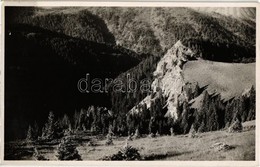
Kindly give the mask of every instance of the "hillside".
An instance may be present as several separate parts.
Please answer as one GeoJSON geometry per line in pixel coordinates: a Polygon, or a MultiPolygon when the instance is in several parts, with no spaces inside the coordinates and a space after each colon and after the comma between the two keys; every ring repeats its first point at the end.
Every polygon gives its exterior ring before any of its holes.
{"type": "Polygon", "coordinates": [[[194,7],[193,9],[197,10],[201,12],[210,13],[217,13],[228,16],[231,16],[238,19],[242,19],[256,21],[256,8],[250,7],[252,8],[241,7],[237,7],[233,8],[229,7],[218,8],[202,7],[194,7]]]}
{"type": "Polygon", "coordinates": [[[222,11],[214,12],[214,8],[203,9],[185,8],[177,7],[179,8],[133,8],[113,7],[109,8],[99,7],[88,7],[82,8],[78,7],[70,8],[62,7],[64,8],[28,8],[26,13],[21,9],[11,9],[7,10],[12,13],[12,10],[16,10],[16,17],[12,17],[10,20],[17,23],[22,23],[36,26],[70,36],[100,43],[116,44],[124,47],[139,53],[158,55],[162,55],[169,49],[179,40],[191,48],[196,52],[198,56],[209,60],[229,62],[254,62],[255,50],[255,22],[251,20],[254,18],[254,9],[248,8],[246,12],[243,8],[232,8],[232,12],[243,15],[247,15],[249,17],[233,17],[229,15],[218,14],[231,11],[229,8],[221,8],[222,11]],[[229,56],[221,56],[226,53],[229,56]]]}
{"type": "Polygon", "coordinates": [[[136,51],[141,52],[156,54],[164,53],[174,45],[178,40],[182,40],[185,45],[191,47],[197,55],[206,59],[221,61],[233,61],[240,62],[244,56],[245,61],[254,61],[254,57],[255,53],[254,49],[255,37],[255,23],[250,23],[250,26],[246,21],[239,19],[235,19],[229,16],[223,17],[222,15],[216,16],[215,13],[210,13],[200,12],[191,8],[122,8],[116,7],[114,8],[90,8],[88,10],[97,15],[105,21],[108,27],[108,28],[115,37],[117,44],[136,51]],[[223,53],[228,53],[228,56],[222,57],[223,53]]]}
{"type": "Polygon", "coordinates": [[[46,116],[50,110],[54,110],[56,114],[71,113],[75,111],[75,109],[92,104],[97,104],[106,106],[110,106],[109,97],[105,94],[88,94],[80,93],[77,87],[77,83],[81,78],[85,78],[89,72],[91,79],[99,77],[101,79],[114,77],[138,64],[144,56],[141,56],[130,50],[117,46],[102,44],[75,38],[37,27],[20,24],[6,24],[5,57],[5,82],[7,83],[5,89],[5,100],[6,120],[8,123],[6,134],[5,136],[7,140],[11,139],[24,137],[29,123],[36,121],[40,124],[43,122],[42,117],[46,116]],[[19,132],[15,131],[20,128],[19,132]]]}
{"type": "Polygon", "coordinates": [[[223,99],[228,100],[234,97],[241,95],[245,90],[249,89],[256,84],[255,81],[255,63],[244,64],[240,63],[223,63],[210,61],[200,60],[190,61],[185,64],[183,70],[185,82],[193,82],[198,83],[199,87],[206,87],[206,89],[210,94],[215,93],[219,93],[223,99]]]}
{"type": "Polygon", "coordinates": [[[44,29],[69,36],[90,41],[96,42],[98,43],[115,44],[115,39],[113,35],[109,31],[105,23],[102,19],[97,16],[92,14],[86,10],[77,9],[75,13],[75,8],[69,9],[69,12],[65,12],[63,8],[54,9],[50,8],[33,8],[27,7],[27,11],[21,8],[10,7],[6,10],[6,14],[9,18],[8,23],[15,23],[26,24],[44,29]]]}

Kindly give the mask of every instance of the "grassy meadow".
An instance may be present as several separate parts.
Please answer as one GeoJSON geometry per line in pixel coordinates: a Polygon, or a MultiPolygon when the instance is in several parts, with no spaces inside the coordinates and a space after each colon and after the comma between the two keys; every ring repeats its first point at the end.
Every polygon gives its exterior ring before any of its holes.
{"type": "MultiPolygon", "coordinates": [[[[195,138],[190,138],[189,135],[163,136],[159,136],[152,138],[145,136],[128,142],[129,145],[138,149],[143,160],[195,160],[209,161],[226,160],[255,160],[255,120],[243,123],[244,129],[241,133],[229,133],[225,130],[210,132],[196,134],[195,138]],[[232,148],[228,150],[216,150],[211,147],[216,143],[225,143],[232,148]]],[[[127,137],[114,137],[113,142],[115,144],[107,146],[105,143],[107,139],[103,136],[90,136],[82,134],[81,133],[80,138],[75,138],[74,142],[78,144],[77,149],[82,160],[102,160],[103,157],[115,154],[126,144],[127,137]],[[93,144],[92,146],[88,145],[90,140],[93,144]]],[[[5,155],[6,160],[16,158],[27,160],[35,160],[33,156],[33,150],[34,146],[23,141],[7,143],[6,147],[16,147],[12,153],[7,151],[5,155]]],[[[35,144],[39,153],[49,160],[58,160],[57,155],[58,141],[51,141],[53,142],[39,145],[35,144]]]]}

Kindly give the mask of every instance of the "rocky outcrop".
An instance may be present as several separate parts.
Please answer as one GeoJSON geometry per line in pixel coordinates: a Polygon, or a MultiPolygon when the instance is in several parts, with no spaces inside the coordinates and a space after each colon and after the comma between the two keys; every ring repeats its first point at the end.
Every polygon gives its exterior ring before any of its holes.
{"type": "Polygon", "coordinates": [[[255,119],[255,91],[254,87],[246,90],[242,94],[227,100],[222,97],[221,93],[217,92],[209,92],[207,89],[208,86],[200,87],[198,83],[189,83],[184,80],[183,71],[183,64],[193,57],[194,53],[188,48],[187,49],[179,40],[165,55],[158,63],[156,69],[153,74],[155,76],[151,86],[152,90],[152,93],[146,97],[137,105],[128,112],[128,119],[127,123],[132,126],[130,131],[134,132],[138,126],[142,130],[147,128],[149,123],[149,131],[145,132],[153,135],[158,132],[160,134],[164,133],[171,134],[189,133],[191,129],[195,132],[201,132],[212,131],[230,127],[235,122],[238,115],[241,117],[240,123],[254,119],[255,119]]]}
{"type": "MultiPolygon", "coordinates": [[[[178,116],[177,112],[178,104],[188,100],[187,96],[183,90],[185,84],[182,71],[182,67],[187,60],[195,54],[187,47],[185,47],[179,40],[172,48],[168,50],[164,57],[160,60],[154,73],[153,74],[155,78],[151,85],[153,93],[156,94],[153,98],[150,94],[140,102],[140,106],[145,104],[148,109],[151,107],[151,101],[153,101],[160,96],[166,97],[166,103],[164,107],[168,112],[164,116],[167,117],[173,118],[173,120],[177,120],[178,116]]],[[[140,112],[136,106],[130,110],[128,114],[132,114],[140,112]]]]}

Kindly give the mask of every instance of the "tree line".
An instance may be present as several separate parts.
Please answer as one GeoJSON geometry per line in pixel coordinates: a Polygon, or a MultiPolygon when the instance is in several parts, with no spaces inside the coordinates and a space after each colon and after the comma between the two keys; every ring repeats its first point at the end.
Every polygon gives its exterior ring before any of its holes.
{"type": "Polygon", "coordinates": [[[112,132],[116,135],[123,136],[127,135],[132,136],[137,132],[143,135],[148,135],[185,134],[190,132],[192,125],[196,132],[204,132],[213,131],[229,127],[234,122],[237,117],[241,118],[241,122],[243,122],[255,119],[255,89],[253,85],[247,94],[236,97],[227,101],[223,101],[220,94],[209,94],[204,88],[200,88],[196,85],[192,87],[188,83],[184,88],[189,99],[200,98],[200,103],[195,107],[184,101],[183,103],[179,103],[177,111],[178,117],[177,121],[172,119],[174,118],[165,116],[167,109],[163,108],[166,102],[166,98],[162,96],[158,93],[159,96],[151,101],[151,107],[147,108],[146,104],[140,104],[136,106],[136,112],[128,113],[123,117],[115,112],[105,107],[98,107],[90,106],[74,112],[74,115],[70,116],[66,115],[60,118],[55,118],[54,113],[51,111],[44,126],[40,129],[36,122],[31,126],[29,126],[27,133],[27,139],[32,140],[51,140],[59,138],[69,134],[76,134],[79,132],[88,132],[92,135],[102,134],[104,135],[112,132]]]}

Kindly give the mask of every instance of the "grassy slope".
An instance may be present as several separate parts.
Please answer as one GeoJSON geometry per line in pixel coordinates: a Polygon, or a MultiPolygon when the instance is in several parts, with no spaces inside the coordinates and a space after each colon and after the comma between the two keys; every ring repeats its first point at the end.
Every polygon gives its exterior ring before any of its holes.
{"type": "MultiPolygon", "coordinates": [[[[210,132],[199,134],[199,138],[190,138],[186,135],[172,136],[165,136],[154,138],[142,138],[129,142],[130,145],[135,147],[139,149],[142,156],[150,156],[153,154],[164,157],[163,160],[253,160],[255,157],[255,130],[251,130],[240,133],[236,133],[232,134],[225,131],[220,131],[210,132]],[[227,151],[216,151],[210,148],[214,144],[218,142],[222,142],[235,147],[234,149],[227,151]],[[164,156],[167,154],[166,158],[164,156]]],[[[79,152],[83,159],[93,160],[98,159],[106,155],[110,155],[117,152],[125,143],[125,138],[114,139],[115,146],[104,146],[105,140],[99,141],[100,146],[93,147],[85,146],[78,147],[79,152]]]]}
{"type": "Polygon", "coordinates": [[[228,99],[242,94],[245,89],[249,89],[253,84],[255,87],[255,63],[244,64],[240,63],[226,63],[216,62],[201,60],[197,60],[195,61],[191,61],[185,64],[184,69],[184,77],[185,81],[190,82],[198,82],[200,87],[208,85],[207,90],[211,93],[215,92],[220,93],[224,99],[228,99]]]}
{"type": "MultiPolygon", "coordinates": [[[[145,137],[131,141],[130,140],[128,144],[138,149],[142,157],[150,157],[156,155],[156,157],[162,157],[156,159],[167,160],[238,160],[255,160],[255,121],[250,121],[243,124],[245,130],[240,133],[228,133],[225,131],[221,131],[209,132],[197,134],[198,138],[189,138],[188,135],[167,136],[163,136],[154,138],[145,137]],[[220,142],[222,142],[231,146],[235,148],[227,151],[216,151],[210,147],[214,144],[220,142]]],[[[84,136],[85,141],[92,140],[97,146],[88,146],[86,141],[84,142],[77,147],[77,149],[83,160],[99,160],[105,156],[114,154],[118,152],[121,147],[125,145],[126,137],[121,137],[113,139],[114,145],[108,146],[105,145],[105,138],[101,139],[94,136],[84,136]]],[[[37,146],[39,153],[50,160],[57,160],[57,144],[51,145],[45,145],[37,146]]],[[[24,145],[22,149],[21,148],[14,152],[19,155],[18,150],[28,150],[27,155],[25,155],[20,159],[35,160],[31,155],[32,155],[28,149],[29,146],[24,145]]]]}

